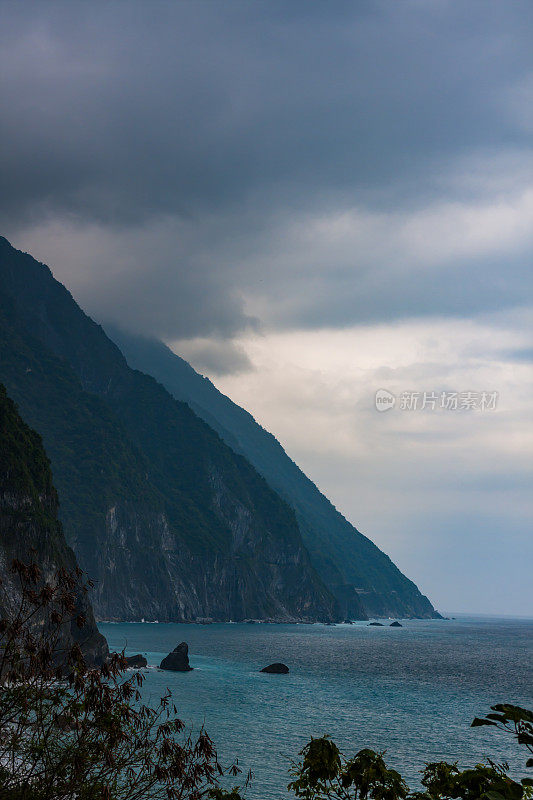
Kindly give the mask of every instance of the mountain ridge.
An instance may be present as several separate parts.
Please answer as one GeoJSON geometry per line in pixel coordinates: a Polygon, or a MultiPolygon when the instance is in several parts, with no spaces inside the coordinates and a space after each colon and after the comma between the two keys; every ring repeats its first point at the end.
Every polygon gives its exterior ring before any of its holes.
{"type": "Polygon", "coordinates": [[[99,618],[172,620],[261,618],[288,621],[338,620],[338,605],[315,572],[301,538],[294,513],[241,454],[236,454],[187,404],[177,401],[155,379],[129,367],[119,349],[78,305],[64,286],[54,279],[50,269],[0,238],[0,375],[28,421],[43,435],[62,501],[61,514],[66,534],[85,570],[97,581],[93,601],[99,618]]]}
{"type": "Polygon", "coordinates": [[[209,379],[196,372],[191,365],[161,342],[129,334],[108,324],[106,328],[131,365],[148,371],[161,381],[174,396],[188,403],[194,411],[216,430],[228,445],[245,456],[289,504],[294,508],[303,538],[317,571],[338,600],[345,616],[350,616],[354,594],[370,616],[404,616],[439,617],[430,602],[418,589],[371,540],[355,528],[331,503],[288,455],[275,437],[256,422],[252,415],[221,393],[209,379]]]}

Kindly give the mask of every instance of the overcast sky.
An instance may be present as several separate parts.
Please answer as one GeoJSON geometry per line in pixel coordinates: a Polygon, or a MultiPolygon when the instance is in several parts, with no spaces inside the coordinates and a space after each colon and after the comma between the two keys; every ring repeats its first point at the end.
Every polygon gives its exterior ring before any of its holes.
{"type": "Polygon", "coordinates": [[[92,316],[166,341],[274,433],[297,462],[352,522],[384,549],[442,611],[532,614],[533,330],[533,4],[528,0],[405,0],[222,2],[0,2],[0,233],[50,266],[92,316]],[[425,393],[498,392],[496,409],[402,409],[402,393],[425,393]],[[395,408],[378,413],[373,400],[379,388],[396,396],[395,408]]]}

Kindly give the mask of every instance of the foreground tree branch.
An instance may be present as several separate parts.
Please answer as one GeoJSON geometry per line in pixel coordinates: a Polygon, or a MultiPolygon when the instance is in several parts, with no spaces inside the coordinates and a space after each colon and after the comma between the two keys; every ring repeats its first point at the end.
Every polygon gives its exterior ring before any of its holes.
{"type": "MultiPolygon", "coordinates": [[[[139,671],[127,678],[123,675],[127,665],[123,654],[114,654],[99,668],[88,668],[77,642],[64,648],[64,628],[72,623],[81,573],[72,574],[60,569],[51,580],[45,582],[37,565],[13,561],[12,573],[18,584],[18,602],[6,617],[0,620],[0,797],[12,800],[191,800],[197,800],[214,787],[225,771],[220,764],[212,741],[203,728],[195,735],[185,730],[169,691],[154,708],[143,704],[141,694],[143,675],[139,671]]],[[[80,616],[76,623],[82,627],[85,621],[80,616]]]]}

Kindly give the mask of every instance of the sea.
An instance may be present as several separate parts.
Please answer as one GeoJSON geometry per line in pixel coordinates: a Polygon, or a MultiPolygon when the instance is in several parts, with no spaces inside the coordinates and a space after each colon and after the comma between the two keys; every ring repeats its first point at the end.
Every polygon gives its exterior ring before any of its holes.
{"type": "Polygon", "coordinates": [[[113,650],[145,654],[149,664],[143,690],[145,699],[152,703],[169,688],[172,692],[182,720],[194,731],[204,726],[215,744],[221,761],[228,764],[237,759],[243,778],[250,769],[254,776],[245,796],[251,800],[287,800],[290,765],[310,738],[330,735],[347,757],[366,747],[385,752],[386,764],[399,770],[412,788],[420,787],[420,771],[427,762],[446,760],[458,763],[460,767],[472,766],[488,757],[499,762],[508,761],[514,777],[525,776],[525,756],[510,737],[492,728],[470,728],[474,716],[484,716],[494,703],[507,702],[533,709],[533,619],[458,616],[454,619],[432,620],[401,620],[402,628],[390,627],[391,620],[381,620],[383,627],[370,626],[366,621],[340,625],[223,624],[100,623],[99,627],[113,650]],[[162,659],[182,641],[187,641],[192,672],[176,673],[157,669],[162,659]],[[286,676],[261,673],[261,668],[273,662],[284,662],[291,670],[286,676]]]}

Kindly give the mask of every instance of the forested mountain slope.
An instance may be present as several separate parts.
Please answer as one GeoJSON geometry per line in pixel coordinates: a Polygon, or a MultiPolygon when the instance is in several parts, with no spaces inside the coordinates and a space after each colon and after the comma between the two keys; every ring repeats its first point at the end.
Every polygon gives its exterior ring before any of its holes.
{"type": "Polygon", "coordinates": [[[42,435],[61,500],[60,514],[67,539],[77,554],[80,564],[96,581],[93,602],[99,618],[173,620],[267,618],[287,620],[331,620],[339,617],[339,607],[311,564],[293,512],[241,454],[237,454],[184,403],[177,400],[151,377],[129,367],[117,346],[110,341],[102,329],[81,310],[67,290],[54,279],[49,269],[0,238],[0,377],[19,406],[24,419],[42,435]]]}
{"type": "MultiPolygon", "coordinates": [[[[0,383],[0,615],[4,618],[18,612],[21,596],[20,585],[11,570],[12,560],[17,559],[25,564],[36,563],[40,569],[42,582],[52,580],[56,571],[62,568],[73,575],[77,565],[73,551],[67,545],[57,516],[58,498],[52,480],[50,466],[39,435],[25,424],[12,400],[8,397],[4,386],[0,383]]],[[[106,639],[98,632],[90,603],[81,582],[76,597],[77,609],[72,620],[61,629],[59,645],[62,649],[70,647],[75,640],[79,643],[88,664],[100,664],[108,654],[106,639]],[[85,617],[85,624],[80,628],[73,619],[79,615],[85,617]]]]}
{"type": "Polygon", "coordinates": [[[109,334],[118,344],[131,366],[149,372],[177,398],[187,402],[195,412],[214,428],[235,451],[243,454],[295,510],[302,535],[316,569],[330,589],[337,597],[346,616],[355,616],[361,600],[368,615],[428,617],[438,616],[427,598],[422,595],[414,583],[403,575],[389,558],[370,540],[349,523],[290,458],[273,435],[260,426],[251,415],[217,390],[212,382],[200,375],[185,361],[160,342],[132,336],[114,328],[109,328],[109,334]]]}

